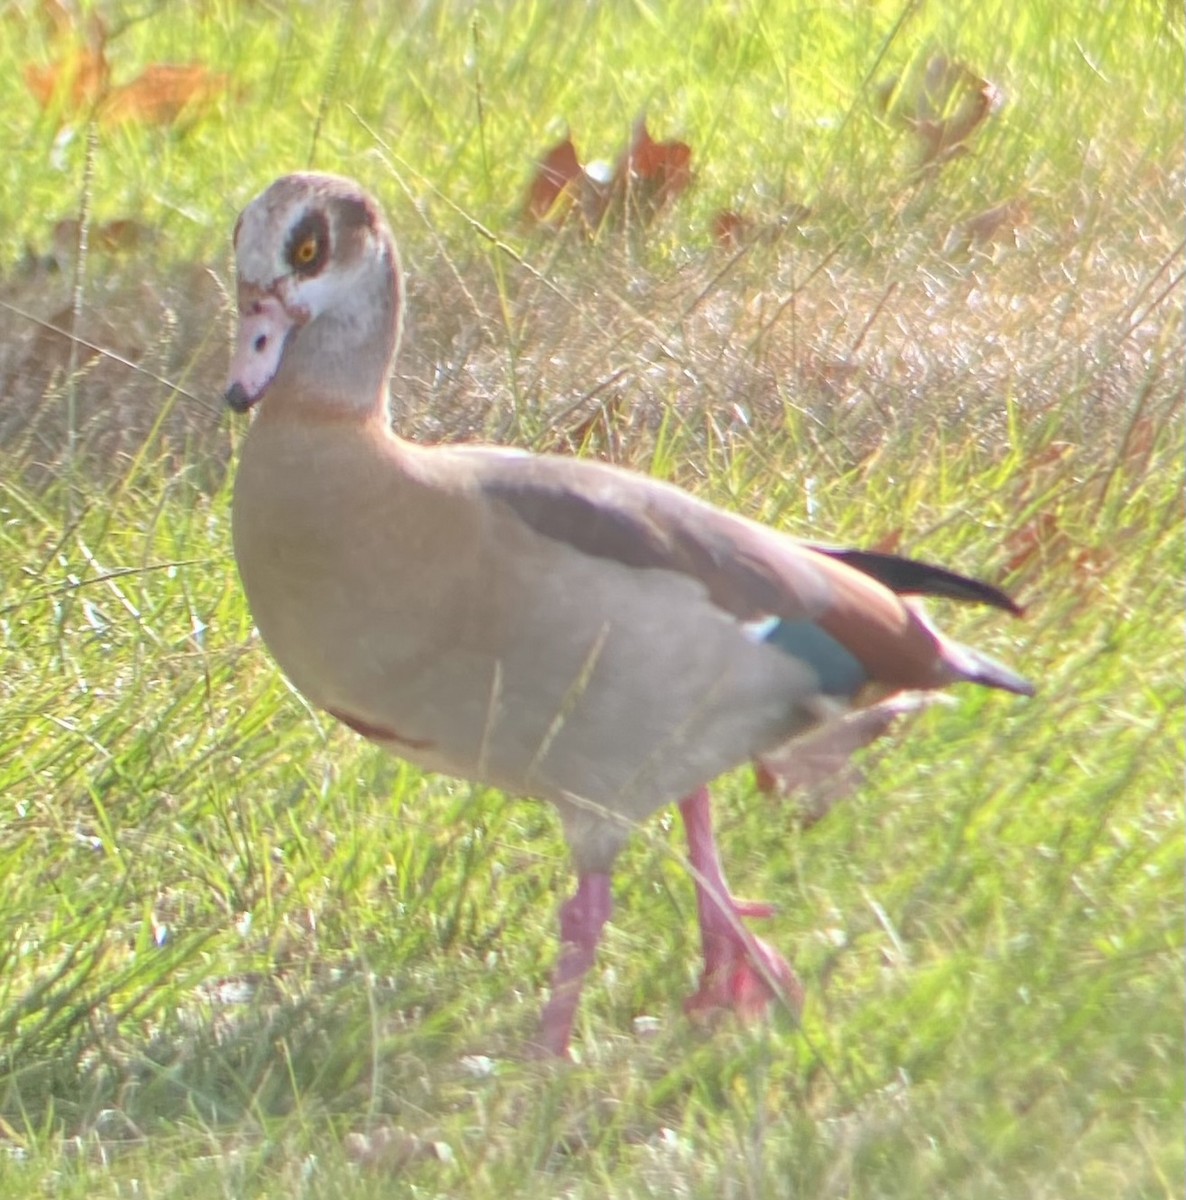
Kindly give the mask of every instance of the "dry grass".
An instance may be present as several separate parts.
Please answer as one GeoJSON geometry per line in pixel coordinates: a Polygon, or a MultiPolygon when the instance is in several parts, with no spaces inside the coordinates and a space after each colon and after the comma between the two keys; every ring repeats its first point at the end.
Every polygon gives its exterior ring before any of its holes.
{"type": "MultiPolygon", "coordinates": [[[[412,228],[406,337],[393,393],[398,428],[423,440],[511,440],[645,464],[658,429],[673,422],[699,440],[778,436],[791,427],[844,471],[889,438],[935,427],[935,397],[943,398],[941,421],[951,434],[989,447],[1009,445],[1009,412],[1076,442],[1115,446],[1136,395],[1148,390],[1143,414],[1166,418],[1177,408],[1182,384],[1170,365],[1181,307],[1182,246],[1173,244],[1172,205],[1184,182],[1180,164],[1140,197],[1149,226],[1134,242],[1082,236],[1097,197],[1086,196],[1056,224],[1009,221],[1002,243],[969,244],[961,237],[968,225],[933,213],[903,226],[900,254],[869,258],[832,242],[822,220],[782,231],[775,246],[760,242],[672,258],[613,240],[592,248],[576,237],[540,238],[462,258],[412,228]]],[[[1,287],[0,376],[8,401],[0,418],[0,445],[41,484],[59,474],[69,447],[102,478],[120,478],[136,458],[192,470],[204,488],[221,485],[233,444],[218,414],[228,317],[226,262],[151,265],[138,258],[93,263],[100,287],[81,309],[77,331],[87,344],[70,344],[73,259],[66,254],[25,268],[1,287]],[[180,392],[161,410],[161,380],[173,381],[180,392]]]]}

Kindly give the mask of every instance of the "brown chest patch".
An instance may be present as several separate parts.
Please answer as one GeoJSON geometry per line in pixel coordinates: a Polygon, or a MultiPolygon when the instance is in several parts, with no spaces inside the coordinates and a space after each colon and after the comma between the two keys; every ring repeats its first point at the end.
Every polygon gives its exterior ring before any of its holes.
{"type": "Polygon", "coordinates": [[[431,748],[432,744],[429,740],[408,738],[391,729],[375,725],[346,713],[328,708],[329,714],[362,736],[373,741],[398,743],[414,750],[426,750],[431,748]]]}

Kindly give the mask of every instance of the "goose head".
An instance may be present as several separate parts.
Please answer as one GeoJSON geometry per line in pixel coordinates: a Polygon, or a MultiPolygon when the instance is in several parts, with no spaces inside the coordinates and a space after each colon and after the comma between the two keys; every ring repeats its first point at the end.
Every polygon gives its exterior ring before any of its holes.
{"type": "Polygon", "coordinates": [[[386,408],[386,384],[398,347],[402,316],[402,286],[399,259],[387,222],[375,201],[354,181],[328,174],[302,173],[279,178],[244,209],[235,227],[238,327],[225,398],[230,408],[243,413],[267,397],[267,407],[292,403],[311,404],[338,415],[386,408]]]}

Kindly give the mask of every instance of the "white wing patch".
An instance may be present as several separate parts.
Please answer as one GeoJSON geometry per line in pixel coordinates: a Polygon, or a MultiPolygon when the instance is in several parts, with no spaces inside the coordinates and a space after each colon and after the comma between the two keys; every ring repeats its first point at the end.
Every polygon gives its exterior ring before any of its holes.
{"type": "Polygon", "coordinates": [[[760,644],[766,641],[781,622],[781,618],[774,616],[766,616],[739,623],[741,631],[746,638],[755,644],[760,644]]]}

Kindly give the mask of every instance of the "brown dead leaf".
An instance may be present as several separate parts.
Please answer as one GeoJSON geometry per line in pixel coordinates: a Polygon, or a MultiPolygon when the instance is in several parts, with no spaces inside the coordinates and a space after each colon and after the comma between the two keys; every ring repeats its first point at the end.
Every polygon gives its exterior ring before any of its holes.
{"type": "Polygon", "coordinates": [[[814,388],[818,388],[834,396],[839,396],[845,393],[862,370],[861,363],[834,357],[827,357],[813,352],[806,355],[802,363],[802,372],[804,381],[814,388]]]}
{"type": "Polygon", "coordinates": [[[733,210],[721,210],[713,218],[711,227],[714,240],[721,247],[731,250],[739,249],[742,244],[751,240],[753,235],[752,223],[741,214],[733,210]]]}
{"type": "Polygon", "coordinates": [[[582,166],[570,135],[553,147],[544,155],[530,184],[522,209],[523,218],[533,224],[560,228],[574,212],[580,215],[587,232],[595,232],[607,222],[620,223],[628,218],[645,225],[692,183],[691,148],[681,141],[656,142],[648,132],[644,117],[635,122],[630,144],[620,156],[612,172],[596,170],[596,165],[582,166]]]}
{"type": "Polygon", "coordinates": [[[954,226],[949,233],[944,246],[945,252],[965,251],[975,248],[983,249],[992,245],[1007,245],[1015,247],[1019,245],[1021,232],[1030,222],[1030,206],[1025,198],[1014,198],[985,210],[954,226]]]}
{"type": "Polygon", "coordinates": [[[622,393],[615,393],[603,402],[591,415],[579,423],[566,435],[570,448],[591,452],[608,461],[615,461],[621,450],[621,428],[623,424],[624,400],[622,393]]]}
{"type": "Polygon", "coordinates": [[[182,117],[196,116],[216,102],[229,88],[229,76],[223,73],[215,73],[202,64],[152,64],[131,82],[113,89],[100,107],[99,116],[106,124],[118,124],[130,121],[160,125],[174,124],[182,117]]]}
{"type": "MultiPolygon", "coordinates": [[[[129,218],[124,218],[91,225],[88,231],[89,248],[111,253],[130,251],[144,244],[154,236],[154,231],[148,226],[129,218]]],[[[79,240],[79,223],[77,219],[69,218],[60,221],[53,227],[53,245],[68,258],[73,255],[79,240]]]]}
{"type": "Polygon", "coordinates": [[[56,62],[44,67],[29,65],[25,67],[24,76],[27,87],[43,110],[60,107],[65,113],[76,114],[89,108],[100,100],[107,90],[110,69],[102,46],[76,46],[56,62]]]}
{"type": "Polygon", "coordinates": [[[875,104],[887,115],[912,131],[918,142],[919,166],[937,165],[967,152],[967,142],[989,115],[1002,107],[1003,96],[999,89],[964,63],[936,53],[930,58],[921,74],[908,79],[894,78],[879,86],[875,94],[875,104]]]}
{"type": "Polygon", "coordinates": [[[1011,553],[1005,564],[1007,571],[1014,573],[1036,565],[1053,572],[1062,580],[1084,586],[1091,586],[1112,567],[1116,556],[1111,547],[1082,545],[1065,532],[1051,514],[1043,514],[1012,534],[1006,541],[1006,547],[1011,553]]]}
{"type": "Polygon", "coordinates": [[[637,119],[633,129],[631,143],[618,160],[611,183],[611,205],[628,213],[645,224],[653,220],[664,207],[688,188],[693,180],[690,145],[678,140],[656,142],[648,132],[645,114],[637,119]]]}
{"type": "Polygon", "coordinates": [[[1079,449],[1078,445],[1062,440],[1056,439],[1035,448],[1026,458],[1020,469],[1016,472],[1012,486],[1014,511],[1024,511],[1049,491],[1061,473],[1067,469],[1067,465],[1079,449]]]}
{"type": "Polygon", "coordinates": [[[1008,554],[1005,565],[1006,571],[1011,574],[1021,570],[1035,560],[1042,561],[1066,548],[1067,540],[1056,517],[1052,513],[1044,512],[1038,514],[1023,526],[1013,531],[1005,538],[1004,547],[1008,554]]]}
{"type": "Polygon", "coordinates": [[[74,32],[76,25],[74,16],[61,0],[42,0],[37,6],[37,17],[49,40],[64,40],[74,32]]]}
{"type": "Polygon", "coordinates": [[[30,376],[36,375],[44,379],[46,388],[53,380],[61,378],[73,363],[75,370],[81,369],[98,356],[98,351],[90,346],[74,340],[75,314],[73,306],[68,305],[50,315],[45,324],[39,326],[22,364],[22,369],[30,376]]]}
{"type": "Polygon", "coordinates": [[[1145,414],[1133,422],[1124,440],[1121,452],[1122,460],[1127,468],[1137,474],[1142,473],[1146,467],[1156,442],[1159,431],[1159,423],[1149,416],[1145,414]]]}
{"type": "Polygon", "coordinates": [[[773,244],[789,230],[800,226],[813,212],[808,206],[792,202],[774,219],[759,223],[737,210],[721,210],[712,218],[711,229],[714,240],[722,249],[734,251],[745,245],[753,243],[773,244]]]}
{"type": "Polygon", "coordinates": [[[970,242],[981,245],[993,242],[1009,241],[1016,245],[1018,232],[1029,222],[1029,205],[1025,199],[1017,198],[995,206],[969,219],[964,225],[970,242]]]}
{"type": "Polygon", "coordinates": [[[84,14],[78,5],[68,5],[60,0],[39,0],[32,13],[22,12],[23,6],[9,5],[2,16],[15,23],[35,20],[49,43],[60,44],[70,42],[84,43],[94,48],[102,47],[107,41],[107,28],[102,16],[92,7],[90,11],[84,14]]]}
{"type": "Polygon", "coordinates": [[[1062,440],[1052,440],[1029,457],[1027,465],[1031,471],[1040,469],[1049,466],[1058,466],[1064,463],[1077,449],[1075,444],[1062,440]]]}
{"type": "Polygon", "coordinates": [[[534,222],[561,223],[579,193],[579,183],[585,173],[570,135],[551,148],[539,162],[538,168],[529,187],[523,211],[524,217],[534,222]]]}
{"type": "Polygon", "coordinates": [[[924,144],[923,163],[949,156],[966,141],[1001,101],[999,91],[965,64],[936,54],[928,64],[915,124],[916,131],[924,144]]]}
{"type": "Polygon", "coordinates": [[[24,71],[25,83],[43,110],[58,106],[64,113],[75,114],[87,109],[99,101],[106,91],[109,83],[110,69],[105,52],[107,37],[106,25],[97,13],[91,12],[83,22],[78,14],[57,0],[43,0],[36,12],[49,41],[65,47],[59,59],[45,67],[27,65],[24,71]]]}
{"type": "Polygon", "coordinates": [[[148,226],[129,218],[119,218],[100,224],[93,234],[94,243],[100,248],[109,252],[128,251],[138,248],[154,236],[154,231],[148,226]]]}
{"type": "Polygon", "coordinates": [[[546,152],[531,183],[523,209],[523,217],[531,224],[560,228],[574,212],[580,215],[587,233],[599,228],[605,213],[609,196],[608,185],[581,164],[570,136],[546,152]]]}
{"type": "Polygon", "coordinates": [[[899,526],[889,531],[869,548],[875,553],[895,554],[899,551],[903,537],[903,528],[899,526]]]}
{"type": "Polygon", "coordinates": [[[1081,576],[1096,577],[1104,575],[1113,564],[1115,557],[1114,553],[1109,549],[1104,547],[1084,547],[1073,556],[1072,564],[1076,573],[1081,576]]]}
{"type": "Polygon", "coordinates": [[[1036,564],[1048,569],[1056,565],[1059,573],[1078,580],[1093,579],[1107,572],[1116,557],[1111,547],[1085,545],[1067,533],[1053,514],[1041,513],[1025,525],[1011,533],[1003,544],[1009,555],[1004,566],[1008,572],[1015,573],[1036,564]]]}

